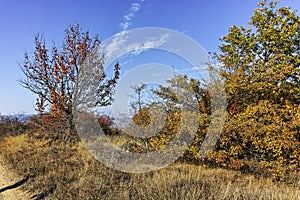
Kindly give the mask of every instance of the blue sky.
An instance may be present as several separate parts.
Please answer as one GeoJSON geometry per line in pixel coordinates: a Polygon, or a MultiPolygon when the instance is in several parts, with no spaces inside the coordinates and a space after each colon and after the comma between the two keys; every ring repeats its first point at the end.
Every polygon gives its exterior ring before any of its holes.
{"type": "MultiPolygon", "coordinates": [[[[99,34],[101,40],[104,40],[117,33],[123,30],[129,30],[133,28],[146,27],[160,27],[172,29],[183,33],[197,41],[200,44],[209,52],[213,52],[217,51],[220,44],[219,38],[227,34],[228,30],[231,25],[246,26],[259,0],[251,0],[247,1],[235,0],[212,0],[208,1],[202,0],[190,0],[186,1],[180,0],[90,0],[28,0],[24,1],[20,0],[0,0],[0,28],[1,26],[0,39],[1,43],[0,48],[0,114],[27,113],[34,113],[35,96],[30,92],[20,86],[17,80],[23,77],[22,73],[17,62],[22,62],[24,51],[30,52],[34,49],[33,42],[34,35],[43,32],[50,46],[53,39],[59,46],[62,42],[64,29],[71,23],[80,23],[84,29],[89,29],[92,34],[99,34]]],[[[300,10],[300,4],[298,0],[282,0],[279,5],[290,6],[294,9],[300,10]]]]}

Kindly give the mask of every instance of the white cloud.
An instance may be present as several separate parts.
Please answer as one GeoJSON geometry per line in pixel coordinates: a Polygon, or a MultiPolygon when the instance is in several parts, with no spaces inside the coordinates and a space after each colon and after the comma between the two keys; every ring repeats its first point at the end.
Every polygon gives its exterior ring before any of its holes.
{"type": "Polygon", "coordinates": [[[119,24],[123,31],[124,31],[128,30],[129,26],[133,23],[131,22],[134,17],[136,12],[137,12],[141,9],[142,5],[145,0],[139,0],[136,2],[132,3],[129,9],[124,13],[127,13],[123,15],[123,17],[124,21],[119,24]]]}
{"type": "Polygon", "coordinates": [[[134,17],[134,13],[130,13],[125,15],[122,17],[126,20],[124,21],[129,21],[134,17]]]}
{"type": "Polygon", "coordinates": [[[108,58],[107,63],[109,63],[113,61],[113,59],[121,57],[125,52],[125,55],[138,55],[144,51],[148,50],[149,49],[158,49],[163,45],[168,42],[169,38],[172,36],[168,33],[163,34],[156,37],[153,37],[148,39],[144,41],[144,40],[140,38],[136,38],[138,42],[131,43],[127,40],[131,33],[130,31],[123,31],[119,33],[108,43],[108,45],[104,47],[106,57],[108,58]]]}
{"type": "Polygon", "coordinates": [[[149,39],[143,43],[137,44],[133,47],[132,46],[133,50],[132,54],[137,55],[138,55],[142,52],[148,49],[157,48],[166,43],[168,38],[169,38],[170,34],[163,34],[159,37],[154,37],[150,39],[149,39]]]}
{"type": "Polygon", "coordinates": [[[121,47],[124,46],[125,41],[126,43],[126,38],[125,34],[126,35],[125,31],[118,33],[112,40],[108,45],[108,46],[105,47],[105,53],[106,57],[110,58],[109,59],[113,57],[116,52],[119,52],[121,47]]]}
{"type": "Polygon", "coordinates": [[[180,72],[184,72],[195,71],[199,70],[199,67],[191,67],[189,68],[181,69],[180,72]]]}
{"type": "Polygon", "coordinates": [[[126,22],[124,22],[120,23],[120,27],[124,30],[127,30],[130,24],[127,20],[126,22]]]}
{"type": "Polygon", "coordinates": [[[131,6],[130,11],[135,12],[136,12],[141,8],[141,4],[137,3],[132,3],[131,6]]]}

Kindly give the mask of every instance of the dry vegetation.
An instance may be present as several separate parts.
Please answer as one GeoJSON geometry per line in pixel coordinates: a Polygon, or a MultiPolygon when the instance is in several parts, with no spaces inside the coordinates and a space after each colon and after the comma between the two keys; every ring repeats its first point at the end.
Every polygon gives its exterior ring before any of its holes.
{"type": "MultiPolygon", "coordinates": [[[[114,170],[106,167],[95,159],[84,147],[76,133],[73,111],[81,107],[80,102],[89,109],[86,98],[96,88],[97,98],[92,97],[91,105],[107,106],[111,103],[114,88],[119,78],[119,64],[115,65],[113,78],[107,80],[103,72],[103,56],[90,61],[100,66],[99,71],[89,71],[86,75],[100,81],[99,85],[86,84],[79,79],[81,75],[78,69],[100,44],[97,38],[92,38],[77,25],[69,27],[66,31],[66,40],[61,54],[55,46],[52,51],[46,50],[44,38],[36,37],[35,42],[36,47],[31,58],[26,53],[22,69],[27,79],[21,81],[23,86],[39,96],[37,108],[41,115],[31,120],[29,124],[21,123],[17,120],[0,121],[0,156],[19,176],[29,178],[23,187],[33,194],[33,199],[220,199],[279,199],[300,200],[300,82],[300,69],[299,38],[300,17],[289,8],[277,8],[278,1],[272,2],[267,6],[264,0],[259,5],[249,23],[250,28],[231,26],[228,35],[221,38],[220,54],[214,57],[221,67],[215,70],[212,65],[213,86],[185,76],[176,76],[166,82],[170,85],[151,92],[157,96],[155,101],[143,106],[139,92],[135,108],[139,108],[132,119],[139,126],[151,125],[151,118],[164,122],[156,135],[140,142],[130,138],[113,126],[113,118],[99,116],[98,121],[112,142],[122,146],[127,146],[130,152],[148,152],[163,148],[181,128],[187,135],[197,132],[193,143],[185,154],[175,163],[163,169],[149,173],[131,174],[114,170]],[[220,137],[214,149],[203,158],[199,158],[199,149],[210,125],[213,107],[216,113],[224,108],[214,108],[213,101],[223,105],[216,94],[220,91],[218,79],[224,82],[227,102],[227,117],[220,137]],[[167,114],[165,119],[160,117],[161,112],[151,115],[150,106],[162,107],[167,114]],[[84,101],[79,98],[72,104],[74,92],[83,90],[84,101]],[[198,119],[198,130],[193,130],[194,125],[189,123],[193,118],[198,119]],[[191,112],[183,112],[181,104],[191,108],[191,112]],[[44,111],[49,103],[49,115],[44,111]],[[193,110],[200,110],[199,115],[193,110]]],[[[79,120],[88,125],[92,120],[88,112],[79,120]]],[[[83,131],[87,136],[94,139],[90,133],[95,131],[93,127],[83,131]]]]}
{"type": "Polygon", "coordinates": [[[85,149],[83,145],[77,138],[60,134],[45,134],[27,131],[27,133],[2,137],[0,143],[0,156],[5,159],[12,169],[22,177],[29,177],[23,188],[31,192],[36,199],[152,199],[260,199],[300,199],[300,185],[295,178],[294,183],[289,184],[273,181],[270,179],[248,174],[243,174],[239,171],[235,171],[213,168],[182,163],[174,163],[173,165],[160,170],[148,173],[136,174],[130,174],[116,171],[105,166],[93,158],[91,154],[85,149]]]}

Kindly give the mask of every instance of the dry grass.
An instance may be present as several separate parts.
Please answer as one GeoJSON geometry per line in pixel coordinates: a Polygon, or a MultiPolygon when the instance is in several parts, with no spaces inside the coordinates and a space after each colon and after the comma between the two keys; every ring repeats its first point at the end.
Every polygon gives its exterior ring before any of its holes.
{"type": "Polygon", "coordinates": [[[158,171],[140,174],[130,174],[116,171],[106,167],[92,157],[90,153],[86,150],[80,141],[75,138],[54,134],[43,135],[38,133],[34,134],[27,134],[20,135],[2,138],[0,141],[0,156],[5,159],[10,166],[21,176],[29,176],[31,177],[24,187],[37,197],[47,199],[148,199],[226,199],[230,200],[239,199],[279,199],[296,200],[300,199],[300,183],[288,184],[277,182],[264,178],[256,178],[252,175],[246,175],[236,171],[232,171],[221,169],[211,169],[201,166],[177,163],[158,171]]]}

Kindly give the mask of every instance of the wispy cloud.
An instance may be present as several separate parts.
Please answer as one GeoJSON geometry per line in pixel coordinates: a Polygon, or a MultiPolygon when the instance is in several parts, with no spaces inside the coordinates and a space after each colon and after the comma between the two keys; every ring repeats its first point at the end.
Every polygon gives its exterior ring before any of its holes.
{"type": "Polygon", "coordinates": [[[132,55],[136,56],[140,54],[140,53],[149,49],[159,49],[162,45],[166,44],[171,36],[169,33],[165,33],[157,36],[155,37],[148,38],[145,40],[137,35],[131,35],[135,33],[131,31],[122,31],[114,36],[111,40],[105,47],[104,45],[105,53],[108,59],[107,62],[109,63],[115,58],[121,57],[124,53],[128,55],[132,55]],[[130,43],[130,42],[132,38],[136,38],[136,42],[130,43]]]}
{"type": "Polygon", "coordinates": [[[119,24],[123,31],[129,30],[128,29],[131,24],[132,26],[132,21],[135,16],[136,13],[141,9],[142,5],[145,0],[139,0],[131,4],[131,7],[127,10],[123,16],[123,22],[119,24]]]}
{"type": "Polygon", "coordinates": [[[163,34],[158,37],[154,37],[150,38],[143,43],[137,44],[139,43],[134,44],[131,48],[133,49],[132,54],[137,55],[138,55],[142,52],[146,50],[154,48],[158,48],[167,42],[170,36],[170,34],[166,33],[164,34],[163,34]]]}

